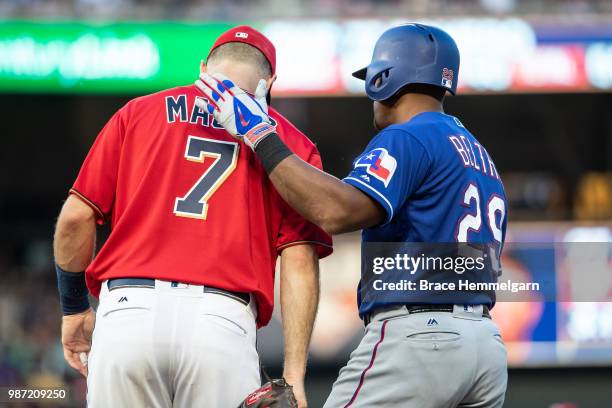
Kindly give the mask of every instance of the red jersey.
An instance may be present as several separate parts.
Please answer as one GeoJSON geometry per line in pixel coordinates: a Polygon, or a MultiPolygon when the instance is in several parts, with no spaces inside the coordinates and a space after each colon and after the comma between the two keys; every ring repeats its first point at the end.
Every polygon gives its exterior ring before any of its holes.
{"type": "MultiPolygon", "coordinates": [[[[215,123],[212,116],[195,106],[194,100],[201,95],[193,85],[171,89],[131,100],[113,116],[100,133],[90,151],[70,192],[95,209],[98,223],[111,222],[110,236],[86,271],[88,288],[94,296],[98,296],[102,280],[124,277],[140,277],[204,285],[253,294],[258,302],[258,322],[260,326],[268,323],[273,309],[273,292],[276,258],[283,248],[302,243],[314,243],[321,258],[331,254],[331,237],[319,228],[298,215],[278,194],[252,150],[236,140],[215,123]]],[[[321,169],[320,155],[312,142],[286,119],[271,107],[270,116],[276,122],[278,135],[300,158],[321,169]]]]}

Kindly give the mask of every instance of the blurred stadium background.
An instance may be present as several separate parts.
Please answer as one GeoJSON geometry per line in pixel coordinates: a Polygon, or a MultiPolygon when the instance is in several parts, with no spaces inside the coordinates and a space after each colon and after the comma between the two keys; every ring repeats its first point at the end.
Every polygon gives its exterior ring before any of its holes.
{"type": "MultiPolygon", "coordinates": [[[[0,135],[0,386],[69,387],[73,406],[83,406],[85,383],[64,363],[58,335],[60,318],[52,266],[51,239],[55,218],[84,157],[96,135],[111,114],[134,96],[193,82],[213,40],[230,26],[247,22],[270,36],[277,46],[279,79],[275,86],[273,105],[318,144],[327,170],[342,177],[374,132],[371,125],[371,104],[361,93],[361,83],[349,77],[352,70],[367,63],[375,40],[386,27],[409,21],[430,22],[450,31],[461,48],[460,96],[447,98],[447,112],[459,116],[494,156],[510,198],[509,241],[549,243],[546,251],[507,251],[504,262],[508,273],[560,279],[562,272],[571,277],[558,290],[594,278],[589,270],[573,270],[571,257],[562,255],[550,242],[578,241],[607,243],[598,277],[599,296],[591,302],[549,302],[541,299],[499,304],[494,310],[509,349],[510,375],[506,407],[612,407],[612,275],[609,245],[612,233],[612,2],[608,0],[313,0],[178,0],[0,0],[0,135]]],[[[311,407],[321,406],[339,369],[361,337],[362,326],[356,315],[355,288],[359,273],[358,234],[337,237],[335,254],[323,262],[321,308],[314,337],[308,383],[311,407]]],[[[280,326],[277,320],[259,334],[262,358],[272,373],[279,374],[282,355],[280,326]]]]}

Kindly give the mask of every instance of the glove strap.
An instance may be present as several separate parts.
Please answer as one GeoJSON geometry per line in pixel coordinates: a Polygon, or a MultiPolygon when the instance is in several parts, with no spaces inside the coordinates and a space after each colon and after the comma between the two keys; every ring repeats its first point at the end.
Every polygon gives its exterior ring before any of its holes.
{"type": "Polygon", "coordinates": [[[260,142],[268,136],[276,131],[276,127],[266,122],[262,122],[251,129],[244,135],[244,140],[247,145],[253,150],[255,150],[260,142]]]}

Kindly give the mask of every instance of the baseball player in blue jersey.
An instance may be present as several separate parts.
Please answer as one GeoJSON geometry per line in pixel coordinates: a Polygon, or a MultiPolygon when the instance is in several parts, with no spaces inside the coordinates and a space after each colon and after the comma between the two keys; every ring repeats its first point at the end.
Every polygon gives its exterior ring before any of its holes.
{"type": "MultiPolygon", "coordinates": [[[[298,159],[281,141],[266,113],[264,87],[251,97],[226,78],[205,73],[197,83],[210,102],[201,102],[228,131],[254,150],[283,198],[304,216],[333,234],[363,229],[362,258],[368,246],[378,245],[389,260],[398,259],[390,245],[388,253],[384,253],[385,243],[399,243],[403,245],[455,243],[486,257],[487,249],[494,248],[494,255],[488,259],[489,266],[468,274],[474,282],[495,282],[498,270],[492,266],[499,257],[505,236],[507,207],[503,186],[490,154],[457,118],[443,113],[443,100],[447,91],[455,95],[459,66],[459,52],[454,40],[439,28],[418,24],[409,24],[389,29],[377,41],[371,63],[352,75],[364,80],[366,93],[373,102],[375,126],[379,132],[355,161],[353,169],[342,181],[298,159]]],[[[494,292],[482,290],[403,291],[398,297],[397,291],[380,289],[397,283],[396,275],[379,273],[372,285],[367,265],[363,267],[359,293],[359,312],[366,325],[365,336],[336,380],[325,407],[502,407],[507,381],[506,350],[497,327],[490,317],[489,310],[495,303],[494,292]]],[[[458,283],[463,273],[458,264],[456,270],[433,275],[436,284],[458,283]]],[[[408,283],[429,276],[420,271],[401,275],[408,283]]]]}

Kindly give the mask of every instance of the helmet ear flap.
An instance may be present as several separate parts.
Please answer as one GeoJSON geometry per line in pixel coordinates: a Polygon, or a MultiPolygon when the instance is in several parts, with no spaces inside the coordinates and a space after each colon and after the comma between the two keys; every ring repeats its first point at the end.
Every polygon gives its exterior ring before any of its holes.
{"type": "Polygon", "coordinates": [[[391,61],[379,61],[368,65],[365,83],[365,89],[367,94],[370,99],[379,101],[387,98],[396,92],[393,88],[397,85],[394,82],[395,78],[392,71],[395,69],[391,61]]]}
{"type": "Polygon", "coordinates": [[[389,81],[390,71],[390,69],[386,69],[375,75],[371,80],[371,84],[372,88],[376,91],[378,91],[382,89],[386,86],[389,81]]]}

